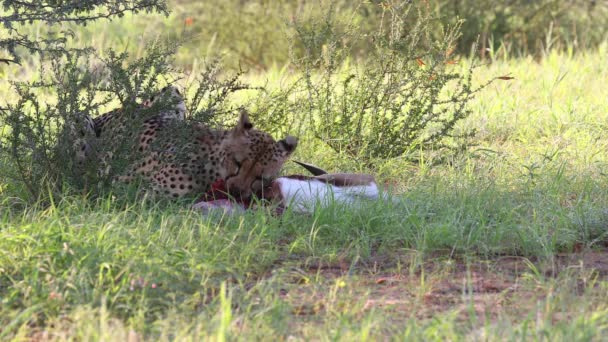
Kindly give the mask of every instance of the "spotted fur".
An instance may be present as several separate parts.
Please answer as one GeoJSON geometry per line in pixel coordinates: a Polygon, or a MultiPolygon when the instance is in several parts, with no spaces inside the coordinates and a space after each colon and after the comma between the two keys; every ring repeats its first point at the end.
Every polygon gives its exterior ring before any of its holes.
{"type": "MultiPolygon", "coordinates": [[[[166,120],[184,120],[186,111],[185,103],[178,89],[173,86],[167,86],[162,89],[160,93],[154,95],[149,99],[142,103],[142,108],[150,108],[160,101],[172,104],[170,107],[159,111],[159,113],[154,116],[166,120]]],[[[106,127],[112,124],[124,125],[124,118],[123,109],[120,108],[104,114],[93,119],[93,125],[96,136],[100,136],[104,131],[106,127]]]]}
{"type": "Polygon", "coordinates": [[[113,158],[127,158],[128,170],[116,179],[128,184],[137,178],[142,178],[149,183],[155,192],[174,198],[194,194],[199,194],[209,189],[212,183],[219,179],[225,180],[227,190],[235,196],[248,197],[253,193],[258,192],[276,176],[283,164],[292,153],[297,145],[296,138],[289,136],[277,142],[267,133],[254,129],[246,112],[242,112],[238,124],[231,129],[225,130],[211,128],[193,121],[184,121],[186,107],[178,90],[173,87],[166,87],[158,94],[146,101],[134,113],[119,109],[107,113],[93,119],[85,118],[85,124],[78,142],[79,146],[77,157],[81,163],[92,155],[100,161],[100,172],[108,176],[113,158]],[[151,111],[153,116],[143,120],[143,124],[132,129],[130,119],[139,117],[144,108],[153,108],[158,100],[168,101],[171,96],[173,105],[160,107],[158,112],[151,111]],[[128,155],[114,155],[114,146],[126,142],[130,144],[128,155]],[[97,139],[102,152],[91,153],[91,139],[97,139]],[[174,130],[176,123],[189,128],[188,134],[184,135],[174,130]]]}
{"type": "Polygon", "coordinates": [[[163,138],[157,133],[165,128],[163,121],[156,118],[147,120],[139,136],[138,152],[142,155],[140,161],[134,164],[130,171],[119,179],[124,182],[132,182],[137,176],[149,181],[156,192],[175,198],[207,191],[213,182],[219,179],[224,179],[228,192],[235,196],[245,198],[256,192],[261,191],[278,173],[283,164],[292,153],[297,145],[297,138],[290,136],[277,142],[267,133],[254,129],[246,113],[242,112],[238,123],[234,128],[227,130],[215,130],[201,124],[191,123],[194,134],[185,144],[176,138],[163,138]],[[177,157],[180,150],[187,150],[185,161],[177,157]],[[153,145],[162,147],[155,149],[150,147],[153,145]]]}
{"type": "Polygon", "coordinates": [[[155,119],[164,121],[179,120],[184,120],[186,111],[185,103],[178,89],[173,86],[166,86],[161,91],[142,103],[140,108],[135,108],[134,112],[128,112],[120,108],[111,111],[94,118],[85,116],[84,121],[84,126],[78,134],[74,142],[76,153],[76,157],[77,165],[82,166],[88,158],[95,156],[101,160],[103,171],[99,172],[107,175],[112,157],[111,146],[105,146],[105,153],[97,156],[92,146],[99,145],[100,140],[107,140],[104,145],[109,145],[117,143],[127,135],[129,129],[128,125],[131,120],[136,119],[144,109],[151,108],[160,101],[165,105],[158,113],[153,114],[155,119]]]}

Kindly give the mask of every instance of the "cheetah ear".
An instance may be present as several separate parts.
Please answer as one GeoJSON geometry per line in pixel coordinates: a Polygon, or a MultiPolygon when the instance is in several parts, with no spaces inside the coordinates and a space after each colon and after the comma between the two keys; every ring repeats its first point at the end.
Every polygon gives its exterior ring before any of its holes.
{"type": "Polygon", "coordinates": [[[247,111],[243,110],[242,110],[240,114],[239,122],[235,128],[234,133],[237,135],[243,134],[244,135],[248,135],[248,131],[252,129],[253,125],[249,119],[247,111]]]}
{"type": "Polygon", "coordinates": [[[288,136],[284,139],[279,141],[278,143],[279,147],[283,150],[286,155],[290,155],[295,149],[297,146],[297,142],[298,144],[297,138],[296,138],[292,136],[288,136]]]}

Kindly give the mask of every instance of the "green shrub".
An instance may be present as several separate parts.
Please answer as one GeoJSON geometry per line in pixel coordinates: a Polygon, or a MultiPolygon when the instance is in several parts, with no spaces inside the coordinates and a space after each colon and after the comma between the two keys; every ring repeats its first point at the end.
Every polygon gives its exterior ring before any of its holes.
{"type": "MultiPolygon", "coordinates": [[[[111,50],[106,52],[108,57],[99,59],[85,53],[78,53],[54,61],[40,70],[42,80],[27,82],[15,82],[14,87],[17,100],[8,104],[0,114],[0,122],[4,123],[0,136],[0,166],[4,172],[0,175],[5,183],[13,185],[14,193],[32,202],[61,194],[84,193],[95,196],[109,190],[113,180],[139,157],[132,147],[136,145],[138,131],[143,121],[170,107],[173,103],[161,103],[149,108],[142,108],[139,103],[158,92],[163,85],[188,76],[170,67],[170,59],[175,50],[174,46],[166,48],[152,46],[145,57],[125,63],[130,57],[125,53],[118,54],[111,50]],[[86,117],[95,117],[104,112],[104,108],[117,105],[121,107],[125,125],[121,131],[98,137],[85,129],[86,117]],[[90,158],[81,166],[74,157],[85,141],[88,145],[90,158]]],[[[231,93],[247,87],[239,82],[239,74],[227,79],[218,77],[219,64],[213,62],[188,84],[190,96],[185,99],[190,114],[186,123],[180,123],[170,128],[179,132],[194,121],[212,124],[222,120],[218,119],[232,108],[226,99],[231,93]]],[[[182,134],[186,140],[190,135],[182,134]]]]}
{"type": "Polygon", "coordinates": [[[0,30],[3,34],[0,40],[0,49],[6,57],[0,58],[0,62],[21,64],[22,55],[37,53],[44,56],[51,57],[67,53],[76,49],[67,49],[65,45],[69,37],[73,35],[72,31],[62,29],[61,24],[70,23],[83,26],[96,20],[122,17],[125,13],[156,12],[168,14],[168,8],[165,0],[136,0],[118,1],[102,0],[80,1],[54,0],[46,2],[28,2],[12,0],[4,0],[2,4],[2,13],[0,17],[1,26],[0,30]],[[27,27],[35,22],[41,22],[52,28],[45,37],[39,38],[27,31],[27,27]]]}
{"type": "Polygon", "coordinates": [[[495,57],[492,55],[500,51],[506,58],[510,55],[542,55],[551,49],[565,50],[569,48],[578,50],[596,47],[608,38],[608,28],[604,23],[608,21],[608,3],[585,0],[541,0],[533,1],[521,0],[507,1],[485,0],[445,0],[436,3],[438,11],[447,23],[455,23],[458,18],[465,19],[462,29],[463,36],[459,45],[459,51],[464,54],[468,54],[473,43],[479,36],[482,56],[495,57]]]}
{"type": "Polygon", "coordinates": [[[406,3],[386,6],[382,15],[383,19],[375,30],[363,31],[356,21],[346,21],[335,15],[335,7],[330,6],[323,17],[317,16],[298,18],[294,21],[292,41],[295,45],[304,47],[304,55],[299,58],[295,56],[294,61],[303,75],[295,84],[270,96],[272,106],[262,105],[263,110],[274,114],[268,126],[275,125],[279,116],[283,122],[302,122],[302,130],[308,131],[339,153],[344,153],[370,166],[378,159],[410,157],[412,152],[422,148],[454,146],[458,139],[468,136],[473,132],[455,132],[455,125],[470,114],[467,105],[476,93],[488,83],[473,88],[471,78],[474,66],[463,67],[456,65],[453,53],[459,34],[460,24],[443,28],[428,8],[406,3]],[[352,50],[364,42],[368,44],[366,58],[352,59],[352,50]],[[442,30],[443,35],[436,40],[431,32],[442,30]]]}
{"type": "MultiPolygon", "coordinates": [[[[507,56],[532,55],[541,56],[549,49],[571,49],[575,51],[598,46],[608,38],[608,6],[606,2],[586,0],[524,0],[504,1],[494,0],[386,1],[382,0],[364,1],[335,0],[329,1],[309,1],[277,0],[273,1],[249,0],[199,1],[176,0],[177,5],[174,26],[183,28],[190,42],[185,45],[185,56],[222,56],[230,66],[243,66],[249,69],[264,70],[276,64],[282,65],[289,62],[292,55],[303,57],[307,48],[299,43],[293,44],[284,33],[289,31],[292,20],[303,15],[319,16],[323,14],[322,7],[331,4],[335,10],[334,16],[351,19],[362,31],[374,30],[385,18],[385,9],[390,6],[398,8],[409,3],[427,5],[429,10],[444,24],[453,26],[462,24],[461,29],[462,36],[456,44],[456,53],[467,56],[479,40],[482,57],[493,57],[497,52],[507,56]],[[192,25],[184,26],[184,18],[193,18],[192,25]]],[[[374,55],[367,40],[362,40],[352,46],[351,55],[359,57],[374,55]]],[[[444,33],[439,29],[434,29],[427,33],[434,39],[441,39],[444,33]]],[[[181,59],[180,63],[191,63],[190,60],[181,59]]]]}
{"type": "MultiPolygon", "coordinates": [[[[92,57],[85,53],[67,53],[69,57],[59,58],[40,68],[41,80],[26,82],[14,82],[14,88],[17,100],[9,103],[0,114],[0,122],[4,123],[3,133],[0,137],[0,156],[2,160],[3,178],[10,179],[14,186],[28,191],[21,195],[35,201],[45,195],[76,189],[91,191],[109,183],[112,172],[103,175],[97,171],[101,167],[99,158],[92,158],[82,167],[75,162],[75,156],[85,140],[91,145],[93,155],[101,156],[104,152],[94,134],[86,130],[86,117],[96,117],[105,106],[118,99],[126,111],[133,111],[137,105],[135,99],[156,92],[158,78],[167,70],[166,53],[159,50],[145,58],[125,67],[121,64],[126,54],[109,53],[109,57],[93,72],[87,68],[92,63],[92,57]],[[109,78],[97,77],[104,74],[109,78]]],[[[126,154],[126,141],[117,140],[108,143],[119,154],[126,154]]]]}
{"type": "MultiPolygon", "coordinates": [[[[85,189],[93,185],[89,180],[95,172],[91,170],[78,170],[72,164],[77,144],[73,142],[76,137],[87,140],[94,140],[92,134],[83,129],[87,117],[99,111],[100,107],[108,103],[113,97],[99,98],[99,90],[107,94],[113,89],[119,100],[128,107],[133,103],[137,94],[152,84],[129,73],[139,67],[135,63],[131,69],[125,68],[122,73],[102,86],[94,70],[87,70],[93,51],[86,47],[68,47],[69,38],[75,34],[64,26],[70,24],[85,26],[92,21],[122,17],[125,13],[156,12],[168,14],[165,0],[132,0],[120,2],[101,0],[83,2],[62,0],[39,3],[7,0],[3,2],[3,10],[1,16],[0,61],[10,67],[21,66],[24,56],[37,55],[42,62],[37,80],[29,82],[12,82],[14,93],[7,94],[0,108],[0,166],[3,171],[1,176],[17,195],[35,201],[44,194],[49,194],[61,189],[65,183],[76,184],[85,189]],[[48,33],[40,35],[33,34],[31,28],[35,22],[48,25],[48,33]],[[137,84],[137,88],[125,86],[137,84]]],[[[112,68],[110,64],[119,65],[124,57],[111,54],[105,71],[118,72],[120,68],[112,68]]],[[[166,68],[154,70],[158,73],[166,72],[166,68]]],[[[96,169],[95,163],[91,163],[91,168],[96,169]]]]}

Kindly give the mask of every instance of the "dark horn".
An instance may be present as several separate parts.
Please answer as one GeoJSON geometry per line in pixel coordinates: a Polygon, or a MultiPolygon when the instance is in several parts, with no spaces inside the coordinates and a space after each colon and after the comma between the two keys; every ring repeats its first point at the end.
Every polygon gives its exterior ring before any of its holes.
{"type": "Polygon", "coordinates": [[[301,162],[295,160],[291,160],[301,166],[311,173],[313,176],[317,176],[325,174],[329,173],[328,172],[324,170],[313,165],[301,162]]]}

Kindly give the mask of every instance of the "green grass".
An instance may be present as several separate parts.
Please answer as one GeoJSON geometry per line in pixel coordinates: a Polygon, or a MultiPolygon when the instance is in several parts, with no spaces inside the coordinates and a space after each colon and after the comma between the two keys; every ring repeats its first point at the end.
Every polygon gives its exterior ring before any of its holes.
{"type": "MultiPolygon", "coordinates": [[[[375,340],[389,337],[398,340],[604,340],[608,334],[608,248],[607,112],[608,46],[572,56],[553,52],[540,62],[529,59],[496,60],[478,70],[478,81],[510,73],[516,80],[495,83],[480,93],[472,105],[473,115],[462,125],[478,129],[473,149],[436,166],[434,153],[421,154],[418,165],[399,160],[384,161],[373,172],[393,195],[395,202],[369,203],[357,210],[335,205],[308,216],[289,213],[277,218],[264,210],[225,218],[219,214],[205,217],[182,204],[158,204],[144,199],[126,204],[121,198],[107,197],[94,202],[72,196],[47,207],[18,210],[20,200],[8,196],[7,184],[0,184],[0,340],[54,339],[61,340],[259,340],[375,340]]],[[[303,133],[296,157],[337,172],[371,172],[303,133]]],[[[270,80],[275,85],[293,76],[287,69],[247,76],[254,85],[270,80]]],[[[5,72],[10,77],[36,77],[26,66],[20,75],[16,68],[5,72]]],[[[285,172],[303,172],[291,164],[285,172]]]]}
{"type": "Polygon", "coordinates": [[[605,273],[596,273],[584,258],[561,267],[557,252],[570,250],[568,245],[579,240],[592,245],[603,227],[588,227],[579,220],[602,220],[583,208],[558,209],[538,187],[526,194],[499,193],[484,185],[435,183],[431,178],[405,195],[400,205],[371,204],[358,213],[336,205],[307,217],[291,213],[276,218],[262,211],[234,217],[204,216],[177,205],[161,208],[150,203],[121,206],[109,199],[90,205],[79,199],[67,199],[49,208],[4,217],[0,243],[0,289],[2,293],[2,337],[39,336],[82,339],[124,339],[131,334],[163,339],[225,336],[238,339],[295,337],[349,340],[369,335],[372,339],[387,335],[422,338],[455,339],[480,334],[491,339],[516,336],[559,338],[603,336],[608,326],[605,273]],[[503,273],[500,256],[519,255],[520,266],[503,273]],[[480,288],[475,278],[480,271],[487,283],[500,280],[509,285],[480,288]],[[493,301],[504,302],[504,309],[490,312],[493,301]],[[384,284],[379,278],[392,277],[384,284]]]}

